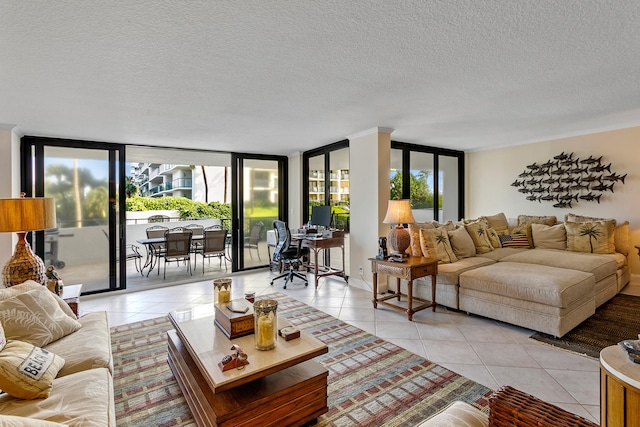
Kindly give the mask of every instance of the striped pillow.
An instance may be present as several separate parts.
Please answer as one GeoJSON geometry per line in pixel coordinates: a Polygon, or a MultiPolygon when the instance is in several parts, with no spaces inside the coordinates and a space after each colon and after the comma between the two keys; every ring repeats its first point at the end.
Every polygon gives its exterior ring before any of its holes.
{"type": "Polygon", "coordinates": [[[520,248],[530,248],[529,242],[526,234],[522,233],[515,233],[517,234],[505,235],[499,235],[500,242],[503,248],[505,247],[520,248]]]}

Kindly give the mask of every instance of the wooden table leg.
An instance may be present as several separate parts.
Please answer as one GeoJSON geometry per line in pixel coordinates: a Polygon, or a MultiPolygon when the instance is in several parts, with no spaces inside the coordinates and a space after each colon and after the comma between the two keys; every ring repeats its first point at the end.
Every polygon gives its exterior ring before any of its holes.
{"type": "Polygon", "coordinates": [[[373,273],[373,301],[372,299],[374,309],[377,308],[377,273],[375,270],[373,273]]]}
{"type": "Polygon", "coordinates": [[[400,301],[401,299],[401,282],[400,278],[397,278],[397,290],[396,288],[397,300],[400,301]]]}
{"type": "Polygon", "coordinates": [[[436,310],[437,303],[436,302],[436,275],[432,274],[431,276],[432,294],[432,311],[435,312],[436,310]]]}
{"type": "Polygon", "coordinates": [[[409,280],[407,285],[408,289],[407,294],[407,303],[408,305],[407,310],[408,320],[412,322],[412,317],[414,313],[413,309],[412,308],[412,298],[413,300],[412,293],[412,280],[409,280]]]}
{"type": "Polygon", "coordinates": [[[319,288],[318,287],[318,275],[319,271],[318,256],[318,250],[316,249],[314,249],[314,273],[315,289],[319,288]]]}

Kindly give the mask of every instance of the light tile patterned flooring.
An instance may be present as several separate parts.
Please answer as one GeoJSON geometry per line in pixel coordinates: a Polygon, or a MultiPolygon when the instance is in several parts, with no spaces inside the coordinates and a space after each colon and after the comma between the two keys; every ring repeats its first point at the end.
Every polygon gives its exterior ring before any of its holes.
{"type": "MultiPolygon", "coordinates": [[[[596,422],[599,420],[599,364],[597,360],[560,350],[529,339],[533,331],[499,322],[438,307],[435,313],[429,310],[416,313],[410,323],[404,313],[386,307],[372,308],[371,285],[356,277],[351,278],[351,286],[338,278],[322,278],[316,291],[310,274],[308,287],[297,281],[282,290],[282,278],[270,287],[270,279],[276,275],[266,269],[233,275],[233,298],[242,298],[244,290],[254,290],[258,296],[276,291],[286,294],[411,351],[493,389],[507,384],[596,422]]],[[[80,304],[81,313],[106,309],[112,326],[165,315],[170,311],[213,302],[212,280],[199,281],[195,275],[192,283],[132,292],[123,292],[82,297],[80,304]]]]}

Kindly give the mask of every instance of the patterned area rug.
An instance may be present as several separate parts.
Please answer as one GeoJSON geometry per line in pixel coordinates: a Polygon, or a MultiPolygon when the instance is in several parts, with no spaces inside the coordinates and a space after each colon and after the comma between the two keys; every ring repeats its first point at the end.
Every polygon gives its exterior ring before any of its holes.
{"type": "MultiPolygon", "coordinates": [[[[456,400],[468,402],[483,410],[488,411],[488,400],[491,390],[395,345],[341,321],[323,312],[282,294],[271,294],[279,301],[278,314],[289,319],[291,323],[327,344],[330,352],[315,359],[329,370],[328,387],[328,412],[318,419],[318,426],[414,426],[456,400]]],[[[117,422],[118,426],[179,426],[194,425],[189,409],[167,363],[166,332],[171,326],[166,317],[151,320],[117,327],[111,329],[115,369],[114,382],[117,422]]]]}
{"type": "Polygon", "coordinates": [[[557,339],[549,335],[537,332],[531,338],[563,349],[595,358],[599,358],[600,350],[626,339],[637,339],[640,332],[640,297],[636,296],[619,294],[598,308],[595,314],[572,330],[561,338],[557,339]]]}

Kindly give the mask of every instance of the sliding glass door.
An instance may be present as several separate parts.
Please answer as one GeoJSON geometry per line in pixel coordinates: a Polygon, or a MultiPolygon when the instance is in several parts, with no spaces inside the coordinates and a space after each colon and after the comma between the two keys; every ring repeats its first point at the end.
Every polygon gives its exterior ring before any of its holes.
{"type": "Polygon", "coordinates": [[[268,246],[268,234],[273,231],[272,221],[279,219],[286,221],[287,196],[285,186],[287,181],[286,170],[287,157],[275,156],[264,156],[241,154],[235,154],[233,160],[232,179],[234,183],[232,192],[234,202],[232,206],[233,228],[233,246],[234,250],[233,263],[233,271],[262,267],[270,264],[269,256],[272,252],[268,246]]]}
{"type": "Polygon", "coordinates": [[[122,246],[122,197],[119,177],[122,173],[123,147],[113,144],[86,143],[75,141],[30,137],[24,137],[23,142],[23,165],[25,169],[23,187],[29,195],[55,198],[57,227],[35,234],[36,251],[43,259],[46,266],[52,266],[57,269],[65,284],[83,284],[83,294],[124,288],[123,271],[119,269],[116,260],[120,259],[121,254],[117,253],[122,246]]]}

